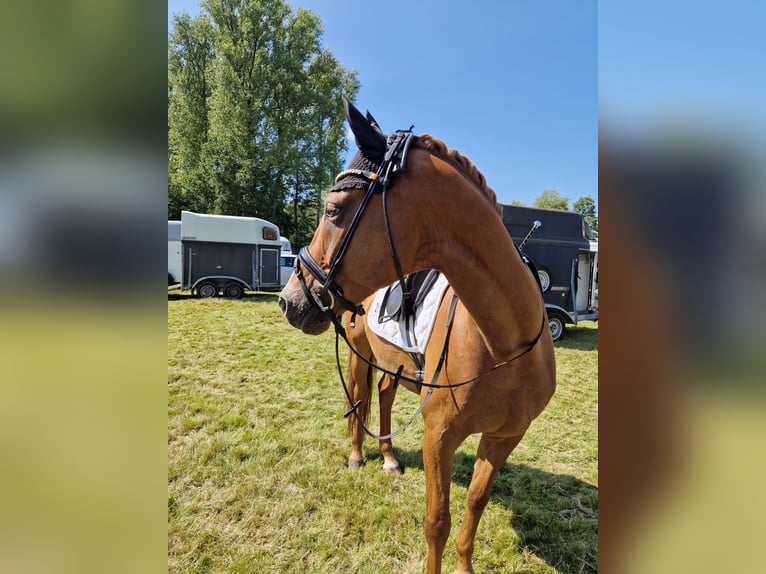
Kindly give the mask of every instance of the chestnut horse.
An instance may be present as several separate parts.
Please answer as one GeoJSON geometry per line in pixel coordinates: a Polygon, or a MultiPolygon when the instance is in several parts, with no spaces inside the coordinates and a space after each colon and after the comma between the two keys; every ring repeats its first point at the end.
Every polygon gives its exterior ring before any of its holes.
{"type": "MultiPolygon", "coordinates": [[[[426,487],[424,531],[428,549],[425,571],[430,574],[441,572],[442,555],[451,529],[449,501],[454,452],[470,434],[481,433],[463,520],[456,538],[457,572],[471,572],[474,540],[481,515],[489,499],[496,474],[555,391],[555,365],[553,345],[540,290],[503,225],[493,191],[470,161],[431,136],[396,132],[387,138],[369,113],[365,116],[344,99],[347,118],[359,149],[348,170],[341,173],[326,196],[324,215],[308,248],[302,250],[294,273],[280,295],[279,305],[290,324],[308,334],[320,334],[332,324],[342,331],[338,317],[346,310],[364,312],[359,302],[408,273],[427,268],[439,269],[451,284],[443,300],[425,354],[425,383],[420,390],[424,425],[423,459],[426,487]],[[461,303],[451,307],[452,290],[461,303]],[[363,179],[368,190],[359,189],[359,180],[363,179]]],[[[397,364],[373,348],[377,360],[393,371],[397,364]]]]}

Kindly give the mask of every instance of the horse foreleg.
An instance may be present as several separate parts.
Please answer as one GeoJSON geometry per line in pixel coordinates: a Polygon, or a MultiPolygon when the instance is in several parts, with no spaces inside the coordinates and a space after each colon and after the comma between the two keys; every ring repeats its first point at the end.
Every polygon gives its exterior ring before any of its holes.
{"type": "MultiPolygon", "coordinates": [[[[366,419],[370,403],[369,369],[367,365],[350,353],[348,389],[353,402],[361,401],[356,411],[358,415],[362,420],[366,419]]],[[[355,415],[351,414],[349,418],[349,434],[351,435],[352,449],[347,462],[347,468],[356,469],[364,465],[364,458],[362,450],[364,438],[364,432],[355,415]]]]}
{"type": "MultiPolygon", "coordinates": [[[[383,436],[390,434],[391,430],[391,412],[396,393],[393,383],[389,375],[384,375],[379,384],[380,427],[380,435],[383,436]]],[[[380,451],[384,459],[383,468],[386,472],[401,474],[403,472],[401,467],[393,452],[392,441],[388,438],[379,441],[380,451]]]]}
{"type": "Polygon", "coordinates": [[[467,495],[464,518],[456,538],[456,545],[458,560],[455,574],[473,573],[472,562],[475,536],[481,516],[490,498],[492,486],[497,473],[520,440],[521,436],[506,438],[492,438],[482,435],[477,451],[477,456],[472,477],[467,495]]]}
{"type": "Polygon", "coordinates": [[[424,532],[428,547],[426,566],[425,570],[426,574],[439,574],[441,570],[442,558],[451,527],[451,520],[449,504],[451,477],[456,446],[452,441],[445,440],[444,431],[432,432],[426,427],[424,435],[423,458],[426,488],[426,505],[424,525],[424,532]]]}

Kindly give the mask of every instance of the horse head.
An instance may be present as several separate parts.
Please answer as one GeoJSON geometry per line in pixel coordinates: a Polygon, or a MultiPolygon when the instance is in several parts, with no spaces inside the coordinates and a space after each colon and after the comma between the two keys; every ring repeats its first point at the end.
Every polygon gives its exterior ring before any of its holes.
{"type": "MultiPolygon", "coordinates": [[[[391,182],[383,181],[390,142],[370,112],[363,114],[344,97],[343,102],[348,123],[353,134],[358,150],[347,169],[340,173],[325,198],[323,215],[309,246],[303,249],[296,261],[295,272],[279,296],[279,304],[288,321],[308,334],[318,334],[326,330],[335,316],[341,315],[344,310],[361,311],[359,303],[377,289],[393,282],[401,271],[392,263],[391,246],[396,244],[397,258],[408,262],[412,260],[415,247],[405,235],[414,223],[412,215],[402,206],[401,193],[395,192],[386,197],[386,205],[393,218],[386,222],[383,210],[383,196],[391,182]]],[[[401,176],[397,174],[397,185],[392,186],[396,191],[401,176]]]]}

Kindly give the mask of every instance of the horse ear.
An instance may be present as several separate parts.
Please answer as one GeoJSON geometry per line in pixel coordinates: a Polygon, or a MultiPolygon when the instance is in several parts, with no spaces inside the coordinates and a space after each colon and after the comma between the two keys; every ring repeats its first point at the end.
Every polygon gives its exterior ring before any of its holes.
{"type": "Polygon", "coordinates": [[[378,123],[368,110],[365,111],[365,116],[369,123],[377,129],[384,138],[386,136],[385,135],[380,127],[378,123]]]}
{"type": "Polygon", "coordinates": [[[357,146],[364,157],[376,163],[380,164],[385,156],[386,146],[386,138],[373,118],[372,121],[366,117],[344,96],[342,99],[348,123],[351,130],[354,135],[357,146]]]}

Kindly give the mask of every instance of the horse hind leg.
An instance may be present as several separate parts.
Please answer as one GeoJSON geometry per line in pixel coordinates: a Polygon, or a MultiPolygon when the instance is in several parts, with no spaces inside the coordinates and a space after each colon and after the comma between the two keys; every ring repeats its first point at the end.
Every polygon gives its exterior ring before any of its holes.
{"type": "MultiPolygon", "coordinates": [[[[380,428],[380,435],[383,436],[390,434],[391,430],[391,417],[392,407],[396,394],[396,390],[393,385],[393,381],[390,375],[383,375],[379,383],[380,428]]],[[[402,474],[403,470],[400,465],[393,452],[392,440],[388,438],[379,441],[380,452],[384,459],[383,468],[385,472],[402,474]]]]}
{"type": "Polygon", "coordinates": [[[472,562],[472,557],[474,549],[474,541],[480,519],[485,508],[490,498],[492,486],[496,475],[520,440],[522,436],[498,438],[482,435],[477,451],[477,455],[473,473],[467,495],[464,518],[456,537],[456,546],[458,561],[455,574],[462,574],[473,573],[472,562]]]}
{"type": "MultiPolygon", "coordinates": [[[[348,385],[350,394],[354,403],[361,401],[356,413],[363,421],[367,420],[370,407],[371,395],[371,378],[370,367],[350,352],[348,385]]],[[[364,432],[355,415],[348,416],[348,431],[351,436],[352,449],[347,462],[348,469],[357,469],[365,464],[362,448],[364,437],[364,432]]]]}

